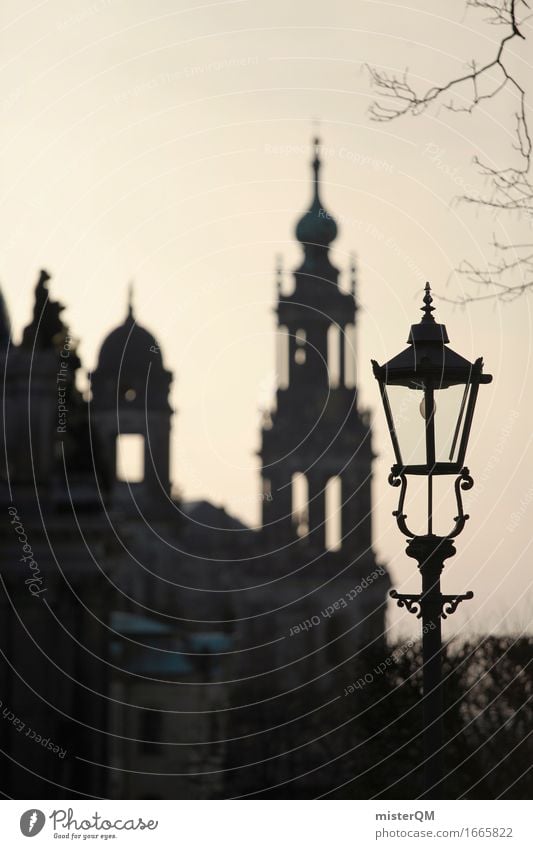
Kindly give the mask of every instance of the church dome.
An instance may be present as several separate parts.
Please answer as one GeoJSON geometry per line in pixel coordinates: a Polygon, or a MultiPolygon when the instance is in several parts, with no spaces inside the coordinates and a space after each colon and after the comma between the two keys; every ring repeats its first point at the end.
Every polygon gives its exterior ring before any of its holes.
{"type": "Polygon", "coordinates": [[[134,317],[130,294],[127,316],[122,324],[110,332],[101,345],[96,368],[91,377],[92,394],[95,407],[110,409],[116,407],[117,401],[129,409],[143,410],[145,405],[154,410],[169,410],[168,395],[173,374],[164,368],[162,354],[156,338],[145,328],[138,324],[134,317]]]}
{"type": "Polygon", "coordinates": [[[98,357],[98,370],[102,372],[110,372],[115,373],[119,371],[123,374],[145,372],[149,364],[163,369],[162,357],[159,345],[155,337],[146,329],[136,322],[130,298],[127,317],[122,324],[110,332],[103,342],[98,357]]]}
{"type": "Polygon", "coordinates": [[[312,164],[314,174],[313,195],[312,203],[308,211],[301,217],[296,226],[296,237],[300,243],[327,247],[337,237],[338,229],[335,220],[324,208],[320,198],[319,174],[321,165],[321,161],[319,157],[319,149],[320,143],[319,139],[314,138],[314,150],[315,154],[312,164]]]}

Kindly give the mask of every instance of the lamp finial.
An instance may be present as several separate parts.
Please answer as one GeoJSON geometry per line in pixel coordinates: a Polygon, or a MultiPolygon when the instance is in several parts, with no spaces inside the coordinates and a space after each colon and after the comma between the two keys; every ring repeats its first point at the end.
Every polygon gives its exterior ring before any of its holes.
{"type": "Polygon", "coordinates": [[[425,292],[423,300],[424,306],[420,309],[424,314],[422,320],[424,322],[434,322],[435,320],[431,313],[436,309],[432,305],[433,299],[431,295],[431,288],[429,282],[426,282],[425,287],[425,292]]]}

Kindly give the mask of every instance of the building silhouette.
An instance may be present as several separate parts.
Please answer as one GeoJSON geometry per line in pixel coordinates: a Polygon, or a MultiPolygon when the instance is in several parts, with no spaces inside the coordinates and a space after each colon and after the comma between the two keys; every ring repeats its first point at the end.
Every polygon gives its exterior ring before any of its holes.
{"type": "Polygon", "coordinates": [[[131,288],[127,314],[124,323],[107,335],[100,348],[97,367],[91,377],[92,403],[92,418],[100,435],[106,461],[111,468],[117,469],[117,445],[124,437],[135,436],[140,437],[142,479],[136,482],[122,480],[118,474],[114,476],[111,495],[114,504],[135,497],[140,511],[150,512],[154,503],[160,508],[161,495],[170,496],[170,440],[172,412],[168,398],[173,375],[164,368],[160,347],[155,337],[134,319],[131,288]]]}
{"type": "Polygon", "coordinates": [[[344,554],[360,555],[371,548],[371,499],[370,494],[372,451],[368,412],[359,412],[354,374],[348,381],[346,367],[348,358],[354,359],[354,331],[357,307],[355,300],[355,268],[351,268],[351,292],[344,292],[339,287],[339,271],[332,263],[329,250],[337,234],[335,219],[324,209],[320,196],[320,174],[319,141],[315,139],[312,204],[296,225],[296,236],[303,248],[303,260],[294,273],[294,288],[290,294],[283,294],[278,286],[277,318],[279,328],[286,333],[288,344],[282,354],[287,359],[282,365],[287,375],[287,384],[276,391],[276,407],[262,433],[261,461],[264,496],[263,501],[263,525],[281,544],[293,538],[295,522],[293,507],[294,475],[303,475],[307,482],[307,504],[304,508],[304,516],[297,517],[312,536],[317,549],[322,552],[326,547],[326,498],[329,481],[339,480],[341,501],[340,542],[344,554]]]}
{"type": "Polygon", "coordinates": [[[118,798],[207,798],[274,793],[273,787],[296,781],[300,796],[313,796],[333,778],[318,767],[306,778],[310,761],[320,766],[321,748],[306,739],[305,723],[287,727],[302,713],[300,697],[319,706],[333,687],[341,687],[346,666],[363,647],[382,645],[388,576],[372,552],[371,505],[372,448],[369,412],[360,409],[355,378],[354,334],[357,311],[355,267],[349,267],[349,286],[342,286],[329,252],[338,227],[321,203],[319,141],[314,140],[312,203],[295,228],[304,255],[288,295],[278,272],[277,314],[281,382],[260,434],[262,528],[254,531],[210,501],[190,502],[176,495],[169,476],[172,412],[168,398],[172,379],[156,337],[136,320],[131,292],[125,320],[104,339],[86,392],[79,391],[75,377],[81,364],[60,305],[50,297],[48,273],[42,272],[36,288],[34,313],[19,345],[13,345],[6,306],[0,301],[0,341],[5,399],[0,499],[5,518],[0,528],[2,591],[0,694],[6,717],[0,726],[4,791],[17,798],[113,797],[118,798]],[[299,754],[287,754],[295,726],[304,731],[299,754]],[[134,475],[123,458],[136,460],[134,475]]]}

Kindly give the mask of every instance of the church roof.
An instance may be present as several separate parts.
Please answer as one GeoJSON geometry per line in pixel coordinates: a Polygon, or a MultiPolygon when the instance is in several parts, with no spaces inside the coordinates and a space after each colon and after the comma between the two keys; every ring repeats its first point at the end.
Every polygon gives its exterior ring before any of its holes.
{"type": "Polygon", "coordinates": [[[154,619],[143,615],[131,613],[127,611],[113,611],[111,615],[111,629],[121,634],[126,635],[146,635],[153,634],[161,635],[173,633],[173,629],[169,626],[162,623],[154,619]]]}
{"type": "Polygon", "coordinates": [[[98,370],[109,371],[115,373],[120,369],[121,373],[138,373],[146,371],[148,364],[155,365],[163,368],[162,356],[158,342],[152,333],[138,323],[134,316],[130,293],[127,315],[123,323],[109,333],[102,343],[98,358],[98,370]]]}
{"type": "Polygon", "coordinates": [[[180,652],[163,654],[148,650],[141,650],[129,661],[126,668],[129,671],[136,674],[146,676],[156,676],[160,675],[169,677],[190,675],[194,671],[194,667],[188,658],[183,656],[180,652]]]}
{"type": "Polygon", "coordinates": [[[188,644],[194,652],[211,652],[215,653],[220,652],[228,652],[233,644],[233,640],[230,634],[220,631],[211,631],[209,632],[199,632],[190,634],[188,638],[188,644]]]}
{"type": "Polygon", "coordinates": [[[198,526],[203,530],[249,530],[249,528],[238,519],[226,512],[225,507],[219,507],[206,500],[199,500],[197,501],[184,502],[181,506],[182,511],[198,526]]]}

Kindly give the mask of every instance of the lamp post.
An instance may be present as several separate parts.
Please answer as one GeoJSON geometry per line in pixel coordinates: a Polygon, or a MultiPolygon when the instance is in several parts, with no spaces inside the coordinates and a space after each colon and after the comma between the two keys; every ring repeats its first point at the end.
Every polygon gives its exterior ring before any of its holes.
{"type": "Polygon", "coordinates": [[[473,598],[473,592],[455,595],[441,594],[440,577],[445,561],[456,553],[453,541],[461,533],[468,518],[463,509],[462,492],[472,488],[473,480],[464,464],[479,386],[492,381],[491,375],[483,374],[483,362],[480,357],[472,364],[447,346],[449,342],[445,326],[435,322],[429,283],[425,287],[422,321],[411,327],[407,348],[382,366],[372,360],[374,374],[378,382],[396,461],[389,476],[389,484],[400,489],[398,508],[394,512],[399,529],[408,539],[406,554],[417,561],[422,579],[422,592],[418,594],[401,594],[392,589],[390,594],[397,604],[422,619],[425,798],[439,798],[442,794],[443,769],[442,758],[443,739],[442,730],[442,653],[441,620],[454,612],[462,601],[473,598]],[[453,529],[444,536],[433,534],[433,485],[435,476],[456,475],[454,487],[458,510],[453,529]],[[404,507],[409,475],[425,476],[427,480],[427,525],[425,533],[415,534],[408,527],[404,507]]]}

